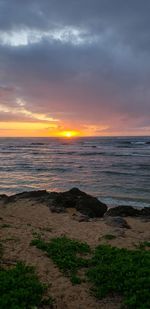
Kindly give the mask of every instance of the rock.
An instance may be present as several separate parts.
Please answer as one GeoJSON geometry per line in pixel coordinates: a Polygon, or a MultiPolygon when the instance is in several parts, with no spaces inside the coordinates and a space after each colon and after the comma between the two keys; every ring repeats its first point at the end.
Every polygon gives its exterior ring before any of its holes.
{"type": "Polygon", "coordinates": [[[59,207],[51,206],[50,208],[51,212],[56,213],[63,213],[67,211],[62,207],[59,207]]]}
{"type": "Polygon", "coordinates": [[[123,217],[130,216],[139,216],[140,214],[140,210],[137,209],[132,207],[133,206],[120,206],[112,208],[107,211],[106,215],[111,216],[119,216],[123,217]]]}
{"type": "Polygon", "coordinates": [[[32,191],[19,193],[8,197],[7,198],[6,202],[8,203],[16,201],[22,199],[33,199],[37,200],[38,198],[38,200],[44,197],[49,197],[49,193],[45,190],[38,190],[36,191],[32,191]]]}
{"type": "Polygon", "coordinates": [[[70,190],[62,193],[60,193],[55,197],[53,201],[53,205],[56,207],[73,208],[85,215],[86,215],[89,217],[102,217],[107,210],[107,206],[99,201],[98,199],[87,194],[83,192],[76,188],[74,188],[70,190]]]}
{"type": "Polygon", "coordinates": [[[123,228],[130,229],[130,227],[125,219],[121,217],[112,217],[106,216],[105,219],[106,223],[109,225],[119,228],[123,228]]]}
{"type": "Polygon", "coordinates": [[[68,194],[72,195],[76,197],[80,197],[89,196],[89,195],[75,187],[71,189],[70,190],[63,193],[64,195],[67,194],[68,196],[68,194]]]}
{"type": "Polygon", "coordinates": [[[80,222],[89,222],[89,217],[85,215],[79,213],[77,214],[73,214],[72,218],[77,221],[80,222]]]}
{"type": "Polygon", "coordinates": [[[68,194],[66,194],[66,192],[64,193],[59,193],[53,200],[53,204],[54,206],[58,206],[66,208],[73,208],[75,207],[77,198],[68,194]]]}
{"type": "Polygon", "coordinates": [[[134,217],[145,217],[150,218],[150,207],[145,207],[142,209],[137,209],[131,206],[117,206],[119,207],[115,207],[108,210],[105,215],[108,216],[116,216],[125,217],[129,216],[134,217]]]}
{"type": "Polygon", "coordinates": [[[1,195],[0,196],[0,202],[4,202],[5,203],[7,201],[8,197],[7,195],[3,194],[1,195]]]}
{"type": "Polygon", "coordinates": [[[83,197],[78,200],[77,200],[75,208],[83,214],[88,216],[89,217],[93,218],[96,217],[102,217],[107,210],[107,206],[99,201],[97,198],[93,197],[83,197]]]}
{"type": "Polygon", "coordinates": [[[141,215],[144,217],[150,218],[150,207],[143,207],[145,208],[141,209],[141,215]]]}

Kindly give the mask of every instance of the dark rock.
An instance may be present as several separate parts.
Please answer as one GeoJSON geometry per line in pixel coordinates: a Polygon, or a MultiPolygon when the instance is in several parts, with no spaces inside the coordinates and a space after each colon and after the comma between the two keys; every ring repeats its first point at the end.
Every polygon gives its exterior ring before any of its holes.
{"type": "Polygon", "coordinates": [[[70,190],[63,193],[65,195],[69,195],[67,194],[72,195],[76,197],[89,196],[89,195],[75,187],[71,189],[70,190]]]}
{"type": "Polygon", "coordinates": [[[44,196],[48,194],[50,194],[45,190],[39,190],[35,191],[23,192],[15,195],[15,198],[19,198],[17,199],[24,198],[22,199],[27,198],[40,198],[38,197],[44,196]]]}
{"type": "Polygon", "coordinates": [[[76,202],[76,198],[75,198],[72,196],[66,195],[63,193],[59,193],[53,200],[53,205],[67,208],[75,208],[76,202]]]}
{"type": "Polygon", "coordinates": [[[146,217],[150,218],[150,207],[145,207],[142,209],[137,209],[131,206],[117,206],[119,207],[112,208],[107,211],[105,215],[108,216],[115,216],[128,217],[126,216],[135,217],[146,217]]]}
{"type": "Polygon", "coordinates": [[[51,206],[50,208],[51,212],[56,213],[63,213],[67,211],[62,207],[59,207],[51,206]]]}
{"type": "Polygon", "coordinates": [[[0,196],[0,202],[4,202],[5,203],[7,201],[8,197],[7,195],[3,194],[1,195],[0,196]]]}
{"type": "Polygon", "coordinates": [[[139,216],[140,214],[140,210],[137,209],[132,207],[133,206],[117,206],[119,207],[112,208],[107,211],[106,215],[111,216],[119,216],[123,217],[130,216],[139,216]]]}
{"type": "Polygon", "coordinates": [[[89,222],[89,217],[86,215],[84,215],[79,213],[77,214],[73,214],[72,218],[77,221],[80,222],[89,222]]]}
{"type": "Polygon", "coordinates": [[[130,227],[125,219],[121,217],[112,217],[106,216],[105,219],[106,223],[109,225],[119,228],[123,228],[130,229],[130,227]]]}
{"type": "Polygon", "coordinates": [[[89,217],[102,217],[107,210],[107,206],[99,201],[98,199],[91,196],[83,192],[76,188],[74,188],[70,190],[62,193],[60,193],[55,197],[53,201],[53,205],[56,207],[73,208],[85,215],[86,215],[89,217]]]}
{"type": "Polygon", "coordinates": [[[144,217],[146,217],[150,218],[150,207],[143,207],[145,208],[141,209],[141,215],[144,217]]]}
{"type": "Polygon", "coordinates": [[[37,200],[38,198],[38,200],[42,198],[49,197],[49,193],[45,190],[38,190],[36,191],[32,191],[19,193],[8,197],[6,201],[6,203],[8,203],[16,201],[22,199],[32,199],[37,200]]]}
{"type": "Polygon", "coordinates": [[[88,216],[92,218],[97,217],[102,217],[107,210],[107,206],[99,201],[98,199],[94,197],[89,197],[89,196],[87,197],[83,197],[79,199],[76,203],[76,209],[82,213],[83,214],[88,216]]]}

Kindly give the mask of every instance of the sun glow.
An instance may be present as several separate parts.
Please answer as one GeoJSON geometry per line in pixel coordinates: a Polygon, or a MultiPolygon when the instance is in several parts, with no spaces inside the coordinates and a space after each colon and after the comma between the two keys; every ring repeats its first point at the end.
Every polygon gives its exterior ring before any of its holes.
{"type": "Polygon", "coordinates": [[[74,137],[79,136],[79,132],[75,131],[71,130],[73,131],[64,131],[59,134],[63,137],[70,138],[74,137]]]}

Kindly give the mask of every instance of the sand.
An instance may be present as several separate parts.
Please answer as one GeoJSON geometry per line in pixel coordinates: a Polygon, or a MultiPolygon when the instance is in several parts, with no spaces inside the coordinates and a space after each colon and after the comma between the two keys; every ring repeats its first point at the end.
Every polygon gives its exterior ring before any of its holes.
{"type": "Polygon", "coordinates": [[[106,242],[117,247],[133,248],[142,241],[148,241],[150,238],[150,225],[148,220],[144,220],[140,218],[126,218],[127,223],[130,225],[131,229],[123,229],[110,226],[106,223],[104,219],[96,219],[89,222],[78,222],[73,219],[72,215],[74,210],[64,213],[59,214],[51,212],[47,206],[28,199],[22,199],[24,200],[6,204],[0,203],[0,237],[4,247],[4,260],[8,265],[14,264],[18,261],[23,261],[30,265],[35,266],[39,277],[41,281],[49,285],[48,292],[55,300],[54,308],[63,309],[95,309],[99,308],[104,309],[115,309],[120,308],[121,300],[118,296],[114,297],[108,297],[100,302],[90,294],[88,283],[81,283],[83,284],[73,286],[68,278],[64,277],[59,270],[47,256],[45,253],[30,245],[30,243],[36,233],[41,234],[44,239],[47,240],[54,237],[65,235],[71,238],[87,242],[92,248],[107,241],[102,237],[107,234],[112,234],[116,236],[116,238],[106,242]]]}

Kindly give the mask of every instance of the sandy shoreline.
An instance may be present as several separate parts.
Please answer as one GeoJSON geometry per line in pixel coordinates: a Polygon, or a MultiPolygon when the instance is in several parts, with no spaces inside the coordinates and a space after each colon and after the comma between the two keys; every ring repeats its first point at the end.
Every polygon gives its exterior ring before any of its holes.
{"type": "Polygon", "coordinates": [[[88,283],[83,283],[73,287],[70,280],[62,275],[58,269],[48,257],[42,252],[36,248],[29,245],[35,234],[40,234],[46,240],[59,236],[67,235],[70,238],[85,241],[93,248],[99,244],[106,243],[106,242],[117,247],[133,248],[141,242],[150,240],[150,225],[147,219],[126,217],[126,220],[130,227],[130,229],[120,228],[110,225],[106,222],[105,218],[96,218],[92,219],[88,222],[79,222],[75,220],[73,215],[76,211],[71,208],[64,213],[52,213],[48,207],[42,203],[38,202],[34,200],[25,198],[26,199],[19,200],[6,204],[1,201],[0,204],[0,229],[1,239],[4,249],[4,260],[11,263],[15,263],[17,261],[23,261],[30,265],[35,266],[41,281],[49,284],[49,292],[55,300],[55,308],[62,309],[85,309],[87,308],[92,309],[96,308],[109,309],[116,309],[120,307],[120,297],[111,298],[107,298],[101,301],[96,300],[93,296],[90,295],[88,283]],[[104,239],[105,234],[111,234],[117,237],[115,239],[109,240],[104,239]]]}

